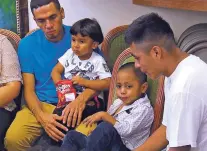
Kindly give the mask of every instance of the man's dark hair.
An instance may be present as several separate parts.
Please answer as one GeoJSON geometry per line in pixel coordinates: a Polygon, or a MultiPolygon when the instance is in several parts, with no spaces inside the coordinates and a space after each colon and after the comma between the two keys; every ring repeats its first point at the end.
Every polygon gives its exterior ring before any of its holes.
{"type": "Polygon", "coordinates": [[[70,33],[73,35],[81,34],[84,38],[84,36],[88,36],[92,39],[100,44],[101,42],[102,44],[103,38],[103,34],[100,26],[98,22],[94,19],[84,18],[86,19],[82,19],[73,24],[73,25],[70,30],[70,33]]]}
{"type": "Polygon", "coordinates": [[[129,25],[129,26],[125,33],[125,40],[129,45],[133,44],[131,43],[140,44],[144,42],[148,42],[152,44],[159,45],[163,47],[167,50],[171,50],[173,46],[176,46],[173,32],[169,24],[161,17],[157,14],[155,13],[151,13],[142,16],[133,21],[131,25],[129,25]]]}
{"type": "Polygon", "coordinates": [[[144,83],[147,82],[147,75],[145,73],[141,72],[142,71],[138,68],[135,68],[134,62],[129,62],[127,63],[122,65],[119,69],[119,71],[126,69],[132,69],[132,70],[138,79],[141,85],[142,84],[144,83]]]}
{"type": "Polygon", "coordinates": [[[42,6],[47,5],[52,2],[53,2],[58,10],[60,10],[61,6],[60,5],[59,0],[31,0],[30,5],[30,7],[33,14],[33,9],[36,9],[42,6]]]}

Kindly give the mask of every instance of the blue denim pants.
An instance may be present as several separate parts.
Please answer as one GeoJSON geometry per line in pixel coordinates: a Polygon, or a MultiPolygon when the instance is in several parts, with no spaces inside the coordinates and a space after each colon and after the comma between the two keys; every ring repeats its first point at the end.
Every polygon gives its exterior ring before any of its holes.
{"type": "Polygon", "coordinates": [[[116,130],[111,124],[106,122],[101,122],[97,127],[88,137],[84,135],[83,134],[73,130],[68,132],[65,137],[61,146],[62,149],[68,149],[71,151],[130,151],[123,143],[120,136],[116,130]]]}

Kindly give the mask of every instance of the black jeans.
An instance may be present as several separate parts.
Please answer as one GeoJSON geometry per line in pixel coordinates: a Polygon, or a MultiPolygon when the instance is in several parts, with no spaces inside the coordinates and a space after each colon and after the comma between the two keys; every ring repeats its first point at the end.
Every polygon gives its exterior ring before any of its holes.
{"type": "Polygon", "coordinates": [[[11,112],[4,109],[5,108],[0,108],[0,118],[1,122],[0,127],[0,151],[4,150],[4,139],[6,132],[13,120],[16,114],[16,110],[11,112]]]}
{"type": "Polygon", "coordinates": [[[120,136],[112,124],[105,122],[101,122],[97,127],[88,137],[84,135],[83,134],[73,130],[74,131],[69,131],[66,135],[63,141],[63,143],[61,147],[63,149],[67,149],[71,151],[130,151],[123,143],[120,136]]]}

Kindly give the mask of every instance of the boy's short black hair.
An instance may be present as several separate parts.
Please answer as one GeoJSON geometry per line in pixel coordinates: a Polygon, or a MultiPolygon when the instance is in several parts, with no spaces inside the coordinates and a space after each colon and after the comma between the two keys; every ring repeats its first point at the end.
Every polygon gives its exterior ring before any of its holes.
{"type": "Polygon", "coordinates": [[[168,22],[166,21],[156,13],[151,13],[142,16],[133,21],[129,26],[125,33],[125,40],[130,46],[132,43],[139,44],[145,42],[147,42],[158,45],[160,40],[165,40],[162,42],[162,46],[167,50],[171,50],[174,45],[176,45],[174,37],[174,34],[168,22]]]}
{"type": "Polygon", "coordinates": [[[132,69],[135,74],[137,77],[140,83],[141,84],[145,84],[143,83],[147,82],[147,75],[145,73],[141,72],[142,71],[138,68],[135,68],[134,62],[129,62],[127,63],[122,65],[119,69],[119,71],[126,69],[132,69]]]}
{"type": "Polygon", "coordinates": [[[60,10],[61,6],[60,5],[59,0],[31,0],[30,5],[30,7],[33,14],[33,9],[36,9],[42,6],[47,5],[52,2],[53,2],[58,10],[60,10]]]}
{"type": "Polygon", "coordinates": [[[103,34],[100,26],[98,22],[94,19],[93,19],[86,18],[82,19],[73,24],[73,25],[70,30],[70,33],[73,35],[81,34],[83,36],[88,36],[92,39],[100,44],[102,43],[103,39],[103,34]]]}

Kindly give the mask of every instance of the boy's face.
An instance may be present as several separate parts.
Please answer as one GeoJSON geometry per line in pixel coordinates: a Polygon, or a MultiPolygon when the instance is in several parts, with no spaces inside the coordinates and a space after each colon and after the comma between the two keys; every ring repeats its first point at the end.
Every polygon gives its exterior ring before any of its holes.
{"type": "Polygon", "coordinates": [[[73,52],[78,56],[80,60],[86,60],[90,58],[93,51],[93,49],[97,48],[98,44],[98,43],[93,41],[89,36],[83,36],[80,34],[76,34],[78,35],[72,35],[72,39],[71,44],[73,52]]]}
{"type": "Polygon", "coordinates": [[[63,8],[60,9],[60,10],[56,8],[56,5],[52,2],[47,5],[42,6],[36,9],[33,9],[33,11],[34,19],[39,27],[40,28],[42,29],[47,39],[51,41],[56,42],[62,39],[64,32],[63,34],[62,19],[65,17],[63,8]]]}
{"type": "Polygon", "coordinates": [[[119,71],[117,75],[116,92],[117,96],[122,100],[125,105],[127,105],[131,104],[139,98],[141,94],[146,92],[147,87],[147,83],[140,85],[140,83],[138,79],[132,69],[124,69],[120,71],[119,71]]]}

